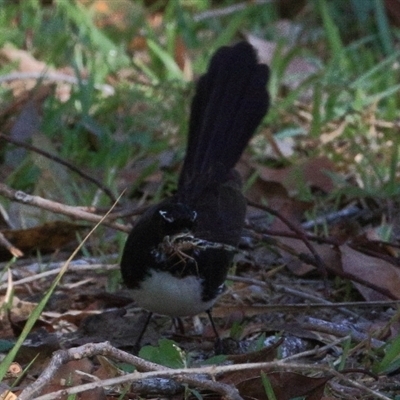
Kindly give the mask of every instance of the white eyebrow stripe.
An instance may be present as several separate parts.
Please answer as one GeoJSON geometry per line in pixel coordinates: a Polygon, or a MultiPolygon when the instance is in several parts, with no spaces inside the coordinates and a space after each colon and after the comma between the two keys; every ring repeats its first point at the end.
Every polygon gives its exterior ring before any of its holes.
{"type": "Polygon", "coordinates": [[[167,221],[171,223],[175,220],[174,219],[173,217],[168,217],[168,212],[164,210],[159,210],[159,213],[162,217],[163,218],[167,221]]]}

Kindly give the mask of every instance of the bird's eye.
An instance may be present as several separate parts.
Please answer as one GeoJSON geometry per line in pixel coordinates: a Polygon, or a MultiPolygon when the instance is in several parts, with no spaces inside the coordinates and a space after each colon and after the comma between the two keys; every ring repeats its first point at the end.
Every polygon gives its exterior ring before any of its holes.
{"type": "Polygon", "coordinates": [[[164,210],[159,210],[159,213],[163,219],[170,223],[173,223],[175,219],[172,216],[168,215],[168,212],[164,210]]]}

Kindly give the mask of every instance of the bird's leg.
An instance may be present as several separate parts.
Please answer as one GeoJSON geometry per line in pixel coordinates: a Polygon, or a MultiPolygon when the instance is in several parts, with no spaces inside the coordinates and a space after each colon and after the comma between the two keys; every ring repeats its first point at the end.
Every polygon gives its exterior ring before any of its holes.
{"type": "Polygon", "coordinates": [[[215,344],[214,346],[216,355],[217,354],[223,354],[223,346],[222,341],[218,332],[212,316],[212,311],[211,309],[207,309],[206,312],[210,321],[211,325],[215,335],[215,344]]]}
{"type": "Polygon", "coordinates": [[[145,332],[146,331],[152,317],[153,313],[151,312],[149,312],[147,318],[139,335],[134,345],[134,349],[135,353],[138,353],[140,349],[140,344],[145,332]]]}

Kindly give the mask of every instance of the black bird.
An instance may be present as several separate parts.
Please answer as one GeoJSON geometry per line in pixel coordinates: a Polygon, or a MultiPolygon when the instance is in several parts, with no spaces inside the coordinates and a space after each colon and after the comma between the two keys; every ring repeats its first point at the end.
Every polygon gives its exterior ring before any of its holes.
{"type": "Polygon", "coordinates": [[[241,190],[241,180],[234,168],[247,144],[269,107],[269,97],[266,87],[269,75],[268,66],[258,63],[254,48],[246,42],[241,42],[231,47],[221,47],[212,58],[207,73],[199,79],[195,95],[192,102],[187,149],[176,193],[148,210],[138,219],[127,239],[121,261],[121,273],[125,285],[132,290],[137,305],[153,313],[168,315],[174,317],[195,315],[204,311],[209,311],[223,290],[225,280],[240,238],[245,218],[246,202],[241,190]]]}

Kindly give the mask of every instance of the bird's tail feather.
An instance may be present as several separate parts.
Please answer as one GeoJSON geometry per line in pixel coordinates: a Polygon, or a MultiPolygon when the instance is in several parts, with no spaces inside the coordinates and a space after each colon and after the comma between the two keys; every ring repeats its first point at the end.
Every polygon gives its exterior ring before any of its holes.
{"type": "Polygon", "coordinates": [[[225,182],[229,173],[239,159],[248,142],[267,111],[269,106],[269,97],[266,87],[269,75],[269,70],[267,66],[258,62],[254,48],[246,42],[241,42],[232,47],[221,47],[212,58],[207,73],[200,78],[197,85],[197,90],[192,103],[187,150],[182,171],[179,182],[178,190],[185,191],[196,186],[197,181],[225,182]]]}

